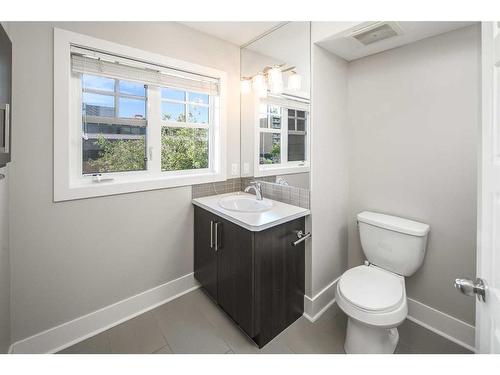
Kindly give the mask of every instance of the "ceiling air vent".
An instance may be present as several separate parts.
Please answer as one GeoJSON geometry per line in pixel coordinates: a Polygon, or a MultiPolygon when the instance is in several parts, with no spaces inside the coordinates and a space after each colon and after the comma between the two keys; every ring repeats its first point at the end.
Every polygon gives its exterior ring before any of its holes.
{"type": "Polygon", "coordinates": [[[350,35],[362,44],[366,46],[382,40],[384,40],[402,34],[402,30],[399,25],[395,22],[379,22],[355,31],[350,35]]]}

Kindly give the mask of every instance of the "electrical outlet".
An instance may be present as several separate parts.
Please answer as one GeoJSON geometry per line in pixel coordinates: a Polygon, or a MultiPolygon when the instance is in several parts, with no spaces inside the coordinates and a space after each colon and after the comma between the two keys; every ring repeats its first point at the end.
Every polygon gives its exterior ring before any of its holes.
{"type": "Polygon", "coordinates": [[[231,174],[234,176],[238,175],[238,164],[236,163],[232,163],[231,168],[231,174]]]}

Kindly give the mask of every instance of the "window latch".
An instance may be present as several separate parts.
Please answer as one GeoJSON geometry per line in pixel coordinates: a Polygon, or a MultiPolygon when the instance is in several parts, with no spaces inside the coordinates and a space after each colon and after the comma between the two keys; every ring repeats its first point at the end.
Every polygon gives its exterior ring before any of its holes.
{"type": "Polygon", "coordinates": [[[110,177],[104,178],[102,178],[102,174],[98,173],[94,174],[92,174],[92,181],[93,183],[97,183],[110,182],[114,180],[115,179],[110,177]]]}

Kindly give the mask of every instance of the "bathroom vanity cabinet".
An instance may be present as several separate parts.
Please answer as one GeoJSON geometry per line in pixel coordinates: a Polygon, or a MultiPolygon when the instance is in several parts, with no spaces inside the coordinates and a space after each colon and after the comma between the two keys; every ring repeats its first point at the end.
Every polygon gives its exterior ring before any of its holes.
{"type": "Polygon", "coordinates": [[[194,218],[194,276],[213,299],[258,346],[262,347],[302,315],[304,310],[305,250],[304,242],[293,247],[292,242],[297,240],[297,231],[304,231],[305,221],[304,216],[260,231],[251,231],[202,208],[195,205],[194,218]]]}

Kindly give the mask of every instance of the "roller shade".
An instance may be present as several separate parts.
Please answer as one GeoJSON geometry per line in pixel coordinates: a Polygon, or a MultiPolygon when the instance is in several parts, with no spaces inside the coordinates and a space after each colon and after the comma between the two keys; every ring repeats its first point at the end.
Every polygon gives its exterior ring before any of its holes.
{"type": "Polygon", "coordinates": [[[219,95],[219,83],[217,79],[200,75],[155,65],[121,57],[106,54],[94,51],[90,51],[76,47],[72,47],[71,52],[71,68],[74,73],[89,74],[124,80],[139,82],[144,84],[151,85],[163,86],[213,95],[219,95]]]}

